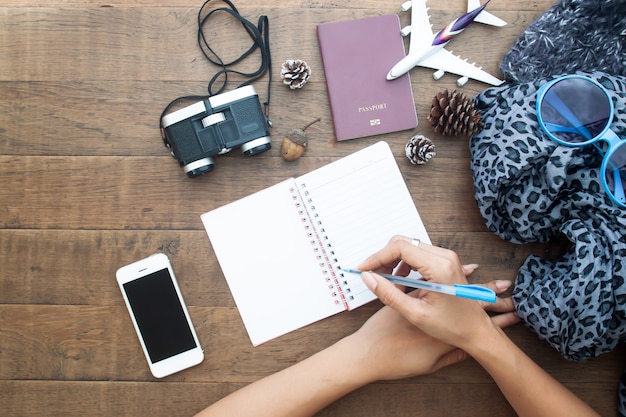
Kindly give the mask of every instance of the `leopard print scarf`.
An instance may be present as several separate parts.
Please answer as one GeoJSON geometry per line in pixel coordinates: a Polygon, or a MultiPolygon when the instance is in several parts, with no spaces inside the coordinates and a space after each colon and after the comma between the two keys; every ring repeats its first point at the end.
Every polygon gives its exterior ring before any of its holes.
{"type": "MultiPolygon", "coordinates": [[[[556,76],[551,76],[532,82],[488,89],[474,98],[485,122],[484,129],[472,137],[470,142],[471,160],[476,201],[489,229],[505,240],[516,243],[545,242],[564,236],[571,242],[571,249],[555,262],[532,255],[525,260],[516,277],[513,299],[519,316],[538,336],[556,349],[567,359],[581,361],[612,350],[626,338],[626,209],[621,209],[606,196],[599,177],[602,157],[594,147],[572,148],[558,145],[543,134],[537,122],[535,107],[537,87],[556,76]]],[[[598,81],[609,91],[615,106],[616,114],[611,127],[619,137],[626,139],[626,77],[615,76],[600,72],[580,73],[598,81]]],[[[622,383],[620,397],[620,413],[626,416],[626,392],[622,383]]]]}

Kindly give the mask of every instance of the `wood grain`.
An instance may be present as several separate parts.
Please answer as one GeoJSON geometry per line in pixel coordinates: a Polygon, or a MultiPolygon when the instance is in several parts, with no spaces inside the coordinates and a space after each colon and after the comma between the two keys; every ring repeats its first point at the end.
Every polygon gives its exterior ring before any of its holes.
{"type": "MultiPolygon", "coordinates": [[[[183,95],[206,93],[208,81],[217,69],[202,57],[196,42],[199,2],[139,0],[4,0],[0,8],[0,171],[4,183],[0,190],[0,406],[2,416],[51,415],[135,416],[190,415],[238,388],[299,361],[359,328],[380,306],[379,301],[324,320],[253,349],[199,218],[200,214],[292,176],[300,175],[380,140],[388,140],[434,244],[455,249],[463,261],[481,264],[471,282],[484,282],[497,278],[513,280],[527,255],[554,256],[568,247],[565,241],[519,245],[504,241],[487,229],[475,203],[467,138],[445,138],[433,133],[426,119],[432,99],[441,88],[456,89],[453,75],[434,82],[428,69],[414,69],[411,77],[420,125],[415,130],[339,143],[335,143],[315,26],[321,23],[399,12],[399,3],[379,0],[345,1],[313,0],[235,0],[241,14],[254,21],[262,14],[269,17],[274,77],[268,90],[267,78],[254,84],[263,102],[270,92],[273,150],[248,159],[237,151],[216,158],[214,173],[189,180],[162,144],[158,120],[168,102],[183,95]],[[155,252],[166,252],[172,261],[207,358],[201,365],[159,381],[151,377],[114,278],[116,268],[155,252]],[[317,116],[323,119],[308,130],[310,145],[302,159],[289,164],[278,155],[279,142],[288,130],[302,126],[317,116]],[[279,63],[292,58],[306,59],[314,71],[304,89],[292,92],[278,80],[279,63]],[[425,166],[412,166],[404,156],[404,144],[413,134],[424,134],[435,141],[438,156],[425,166]]],[[[355,392],[322,411],[319,416],[408,415],[510,416],[515,415],[488,375],[472,359],[424,377],[373,384],[355,392]]],[[[616,384],[626,364],[624,347],[584,363],[568,362],[521,324],[506,330],[513,340],[543,367],[605,416],[616,415],[616,384]]],[[[501,0],[490,3],[489,9],[510,23],[501,29],[475,25],[451,45],[454,52],[472,58],[494,75],[504,53],[529,24],[553,3],[547,0],[524,2],[501,0]]],[[[244,50],[250,42],[228,18],[216,18],[205,28],[213,44],[226,56],[244,50]]],[[[465,10],[461,0],[430,1],[433,26],[443,26],[465,10]]],[[[469,97],[486,89],[485,85],[471,81],[463,89],[469,97]]],[[[243,70],[258,67],[258,54],[241,64],[243,70]]],[[[410,20],[407,14],[399,15],[404,25],[410,20]]],[[[243,80],[232,77],[229,88],[243,80]]],[[[263,221],[251,213],[248,221],[263,221]]]]}

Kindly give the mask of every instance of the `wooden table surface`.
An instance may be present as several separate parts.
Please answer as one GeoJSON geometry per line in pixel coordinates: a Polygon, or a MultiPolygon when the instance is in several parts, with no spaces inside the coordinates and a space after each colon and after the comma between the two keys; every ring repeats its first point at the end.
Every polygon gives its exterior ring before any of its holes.
{"type": "MultiPolygon", "coordinates": [[[[261,14],[269,17],[274,79],[271,86],[272,150],[253,158],[243,158],[238,150],[215,159],[215,172],[189,180],[162,144],[158,124],[160,113],[172,98],[190,94],[205,94],[207,82],[218,69],[202,57],[196,41],[198,1],[113,0],[103,3],[93,0],[4,0],[0,6],[0,259],[0,414],[7,417],[32,415],[151,416],[190,415],[236,389],[305,358],[357,329],[381,305],[377,301],[349,313],[342,313],[257,347],[252,347],[200,220],[200,214],[290,177],[303,174],[382,139],[389,142],[434,244],[456,250],[464,262],[481,264],[470,280],[512,279],[529,253],[544,255],[552,249],[549,244],[517,245],[505,242],[487,230],[474,201],[467,137],[442,137],[433,132],[426,119],[433,95],[445,88],[454,89],[456,77],[450,75],[435,83],[428,69],[413,69],[411,77],[420,125],[414,130],[335,143],[315,27],[321,23],[399,12],[400,2],[377,0],[343,1],[315,0],[235,0],[242,15],[255,22],[261,14]],[[172,261],[207,358],[201,365],[158,381],[151,376],[114,279],[116,268],[158,251],[166,253],[172,261]],[[310,145],[303,158],[286,163],[279,155],[280,140],[288,130],[304,125],[317,116],[323,119],[308,130],[310,145]],[[312,68],[311,80],[302,90],[290,91],[278,77],[280,64],[287,59],[304,59],[312,68]],[[435,142],[438,156],[424,166],[412,166],[404,155],[404,145],[413,134],[423,134],[435,142]]],[[[515,415],[488,375],[472,359],[432,375],[366,386],[322,411],[321,416],[486,416],[515,415]]],[[[626,365],[623,347],[583,364],[566,361],[521,324],[506,331],[536,361],[605,416],[616,415],[617,381],[626,365]]],[[[498,75],[498,63],[518,35],[553,2],[549,0],[527,1],[495,0],[488,9],[510,23],[500,30],[475,24],[450,45],[454,51],[476,61],[488,71],[498,75]]],[[[232,19],[215,17],[208,32],[224,59],[241,51],[250,43],[232,19]]],[[[464,0],[444,0],[430,3],[433,25],[440,28],[465,10],[464,0]]],[[[487,87],[471,80],[462,90],[470,97],[487,87]]],[[[255,83],[262,101],[267,97],[267,78],[255,83]]],[[[255,55],[240,68],[256,68],[259,55],[255,55]]],[[[410,20],[408,14],[399,15],[404,25],[410,20]]],[[[251,213],[247,221],[263,221],[251,213]]]]}

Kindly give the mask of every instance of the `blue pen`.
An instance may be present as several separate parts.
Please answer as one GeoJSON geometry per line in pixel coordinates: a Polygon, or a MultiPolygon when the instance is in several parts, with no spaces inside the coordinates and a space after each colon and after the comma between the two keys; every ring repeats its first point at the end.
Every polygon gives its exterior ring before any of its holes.
{"type": "MultiPolygon", "coordinates": [[[[497,298],[494,291],[485,287],[473,285],[454,284],[454,286],[430,282],[430,281],[415,280],[408,278],[374,272],[384,277],[393,283],[413,288],[422,289],[460,297],[483,301],[491,303],[495,303],[497,298]]],[[[354,269],[341,269],[345,272],[357,274],[361,274],[361,271],[354,269]]]]}

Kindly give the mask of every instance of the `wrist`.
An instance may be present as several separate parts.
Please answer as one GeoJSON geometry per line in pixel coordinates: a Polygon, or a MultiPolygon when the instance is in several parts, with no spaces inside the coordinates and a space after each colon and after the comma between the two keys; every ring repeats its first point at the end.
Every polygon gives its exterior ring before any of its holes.
{"type": "Polygon", "coordinates": [[[500,355],[505,355],[509,348],[509,344],[512,343],[508,337],[501,328],[491,323],[489,326],[485,326],[469,344],[462,348],[464,351],[478,362],[481,363],[492,360],[500,355]]]}
{"type": "Polygon", "coordinates": [[[368,351],[367,344],[359,340],[357,334],[352,334],[340,340],[331,347],[332,353],[338,360],[342,375],[345,384],[352,385],[356,389],[381,379],[376,376],[373,368],[368,361],[368,351]]]}

